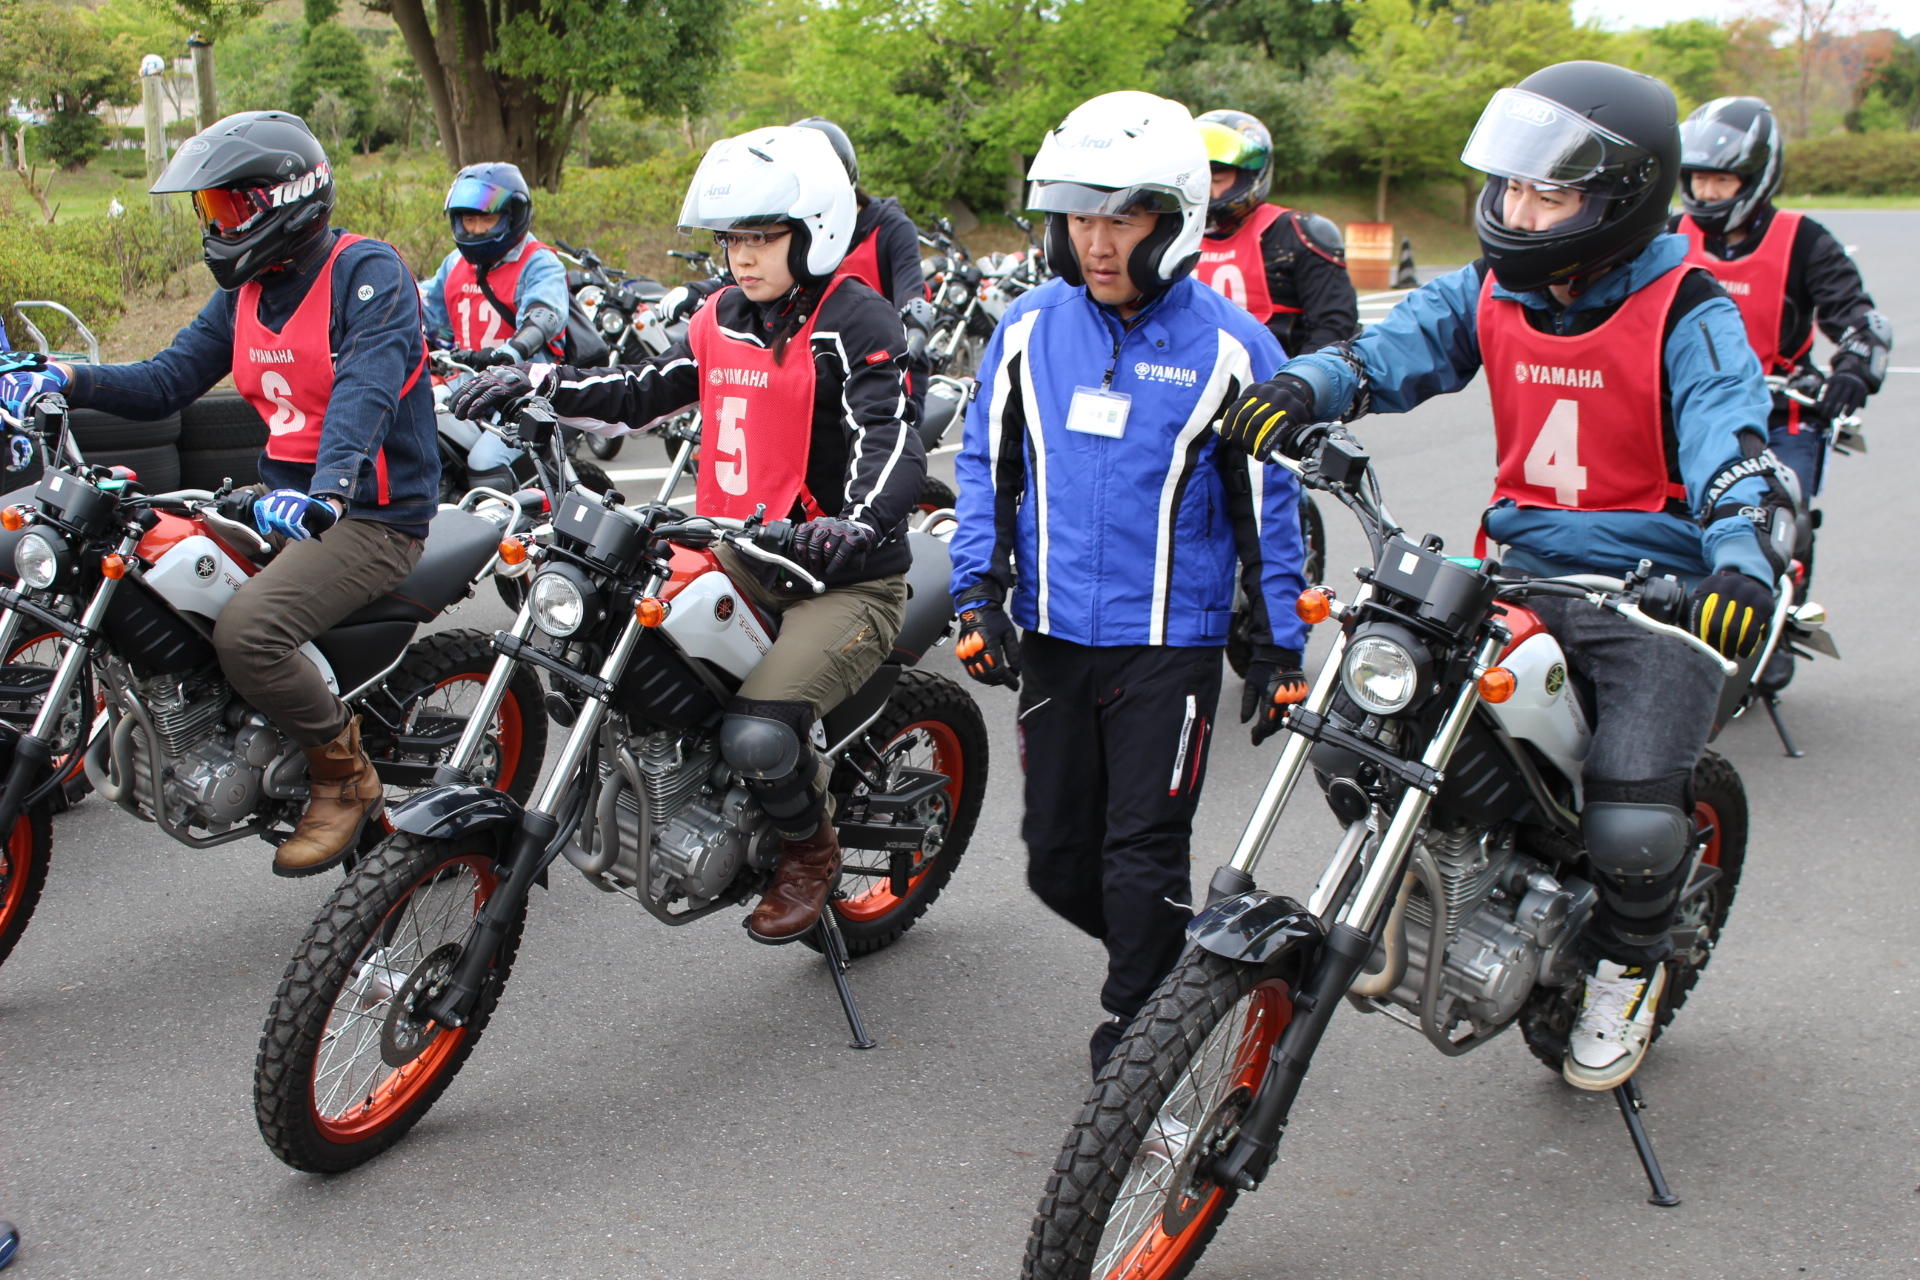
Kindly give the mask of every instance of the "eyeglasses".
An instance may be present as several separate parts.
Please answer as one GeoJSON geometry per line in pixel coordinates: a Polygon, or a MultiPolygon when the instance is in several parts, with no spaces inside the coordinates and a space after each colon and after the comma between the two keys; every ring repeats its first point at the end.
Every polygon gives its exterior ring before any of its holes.
{"type": "Polygon", "coordinates": [[[754,250],[763,248],[790,234],[791,228],[782,228],[766,231],[716,231],[712,233],[715,245],[722,251],[737,247],[754,250]]]}

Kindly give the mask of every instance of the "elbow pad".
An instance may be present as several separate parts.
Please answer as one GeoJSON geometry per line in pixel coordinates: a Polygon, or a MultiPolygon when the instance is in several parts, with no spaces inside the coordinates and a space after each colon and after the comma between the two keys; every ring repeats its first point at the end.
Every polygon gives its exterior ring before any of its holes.
{"type": "Polygon", "coordinates": [[[564,321],[558,313],[546,306],[536,305],[524,309],[520,328],[506,344],[512,347],[523,361],[532,359],[562,332],[564,321]]]}
{"type": "Polygon", "coordinates": [[[1840,337],[1833,363],[1837,368],[1845,358],[1851,370],[1867,380],[1869,392],[1877,392],[1881,387],[1887,368],[1892,341],[1892,329],[1889,321],[1878,311],[1869,311],[1861,322],[1840,337]]]}

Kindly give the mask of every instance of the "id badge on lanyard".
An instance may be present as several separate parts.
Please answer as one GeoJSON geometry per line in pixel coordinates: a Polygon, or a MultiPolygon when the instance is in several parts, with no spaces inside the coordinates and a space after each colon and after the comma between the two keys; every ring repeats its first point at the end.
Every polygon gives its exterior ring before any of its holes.
{"type": "Polygon", "coordinates": [[[1070,431],[1116,439],[1124,437],[1131,401],[1130,395],[1100,388],[1082,386],[1075,389],[1066,426],[1070,431]]]}

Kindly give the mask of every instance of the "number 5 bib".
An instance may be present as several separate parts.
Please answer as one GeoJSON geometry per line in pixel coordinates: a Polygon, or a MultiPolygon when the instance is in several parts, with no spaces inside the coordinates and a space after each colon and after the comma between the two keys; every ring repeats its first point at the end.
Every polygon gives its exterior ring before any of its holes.
{"type": "Polygon", "coordinates": [[[1689,267],[1680,265],[1629,296],[1614,314],[1593,330],[1572,337],[1543,333],[1529,326],[1522,303],[1492,295],[1493,275],[1484,280],[1478,308],[1478,334],[1492,401],[1498,456],[1494,503],[1507,498],[1521,506],[1559,509],[1659,511],[1671,500],[1685,501],[1686,488],[1672,479],[1666,457],[1662,391],[1664,338],[1668,310],[1689,267]]]}
{"type": "Polygon", "coordinates": [[[768,519],[787,518],[798,501],[810,519],[821,511],[804,483],[812,433],[816,376],[810,341],[821,308],[847,276],[836,276],[815,304],[812,316],[787,340],[779,362],[771,349],[721,328],[716,319],[720,298],[737,287],[730,286],[694,313],[687,338],[700,374],[701,454],[696,503],[700,515],[745,519],[764,503],[768,519]]]}

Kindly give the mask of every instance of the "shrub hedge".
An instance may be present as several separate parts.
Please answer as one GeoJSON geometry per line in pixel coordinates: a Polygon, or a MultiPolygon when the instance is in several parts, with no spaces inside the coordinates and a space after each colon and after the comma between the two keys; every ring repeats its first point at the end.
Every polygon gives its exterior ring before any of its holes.
{"type": "Polygon", "coordinates": [[[1784,161],[1783,190],[1793,194],[1826,195],[1897,195],[1920,194],[1920,132],[1831,136],[1788,141],[1784,161]]]}

